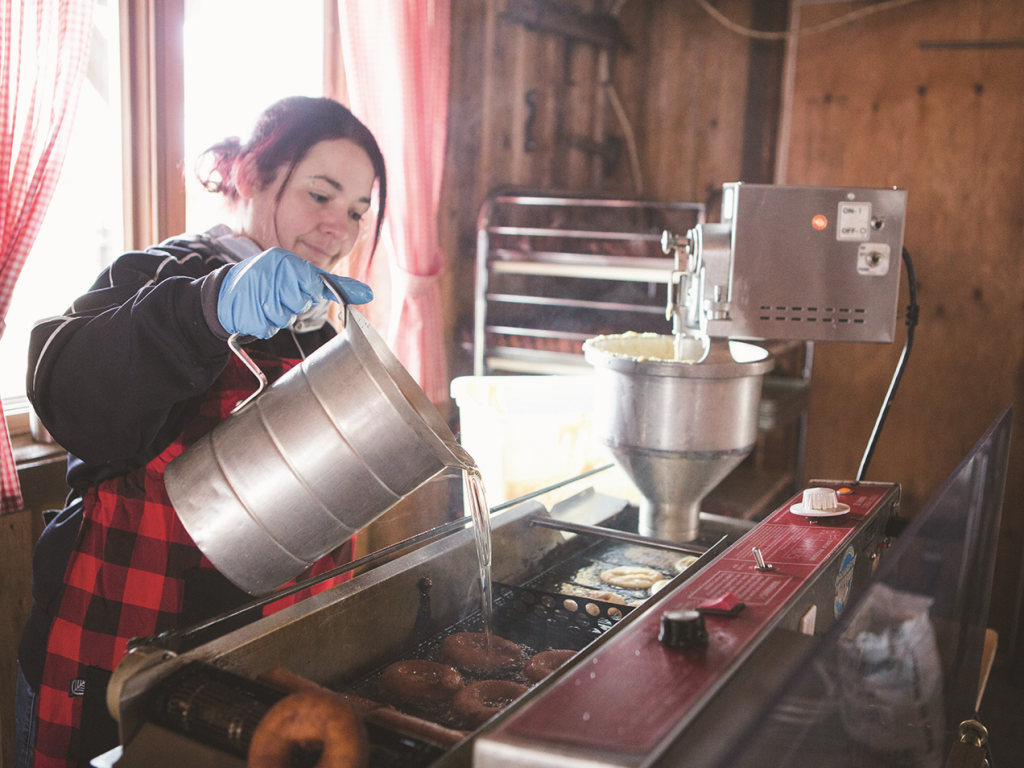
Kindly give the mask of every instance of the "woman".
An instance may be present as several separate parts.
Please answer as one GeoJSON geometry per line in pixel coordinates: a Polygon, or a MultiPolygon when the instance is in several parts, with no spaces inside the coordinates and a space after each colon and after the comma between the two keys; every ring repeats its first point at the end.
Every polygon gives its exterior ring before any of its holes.
{"type": "MultiPolygon", "coordinates": [[[[371,132],[344,107],[332,100],[296,97],[280,101],[264,111],[247,145],[231,138],[207,150],[210,171],[199,176],[208,190],[224,195],[238,216],[234,229],[219,225],[203,235],[174,238],[142,252],[124,253],[63,316],[40,323],[33,331],[28,379],[28,396],[50,433],[69,451],[69,504],[49,521],[34,554],[32,611],[19,648],[16,766],[79,766],[118,743],[116,726],[105,710],[105,685],[131,639],[197,623],[243,602],[247,597],[211,567],[179,523],[163,486],[165,465],[224,418],[238,401],[255,389],[256,380],[230,352],[225,341],[233,332],[258,338],[247,350],[272,381],[334,336],[323,278],[353,247],[370,214],[372,189],[377,183],[378,211],[373,247],[377,244],[387,196],[384,160],[371,132]]],[[[328,277],[350,303],[361,304],[373,298],[368,286],[348,278],[328,277]]],[[[313,574],[351,558],[349,543],[314,565],[313,574]]]]}

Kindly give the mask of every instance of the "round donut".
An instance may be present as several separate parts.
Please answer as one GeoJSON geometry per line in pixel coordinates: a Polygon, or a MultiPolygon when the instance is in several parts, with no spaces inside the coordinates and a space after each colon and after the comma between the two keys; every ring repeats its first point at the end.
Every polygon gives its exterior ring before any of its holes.
{"type": "Polygon", "coordinates": [[[456,692],[464,687],[464,682],[458,671],[451,666],[427,660],[406,660],[391,664],[382,672],[381,683],[387,692],[401,701],[425,704],[437,704],[449,701],[456,692]]]}
{"type": "Polygon", "coordinates": [[[569,650],[548,650],[536,654],[529,660],[524,668],[524,676],[533,683],[538,683],[575,656],[576,652],[569,650]]]}
{"type": "Polygon", "coordinates": [[[654,595],[670,583],[671,583],[671,579],[665,579],[663,578],[653,583],[650,587],[650,593],[654,595]]]}
{"type": "Polygon", "coordinates": [[[325,692],[301,691],[287,696],[275,704],[262,719],[255,730],[249,749],[247,764],[249,768],[289,768],[295,753],[301,751],[312,753],[321,752],[314,768],[365,768],[369,758],[368,739],[362,722],[352,709],[337,697],[325,692]]]}
{"type": "Polygon", "coordinates": [[[628,589],[649,589],[652,584],[664,578],[662,574],[650,568],[634,566],[620,566],[600,572],[601,581],[616,587],[628,589]]]}
{"type": "Polygon", "coordinates": [[[623,552],[624,556],[635,563],[657,568],[661,568],[670,567],[676,556],[670,552],[638,546],[626,548],[623,552]]]}
{"type": "Polygon", "coordinates": [[[680,573],[698,560],[697,555],[687,555],[680,558],[674,563],[673,567],[676,572],[680,573]]]}
{"type": "Polygon", "coordinates": [[[527,686],[509,681],[487,680],[469,684],[455,695],[452,701],[452,712],[470,726],[476,728],[509,705],[513,701],[528,690],[527,686]]]}
{"type": "Polygon", "coordinates": [[[578,586],[570,584],[562,584],[558,591],[563,594],[622,605],[627,605],[627,601],[621,596],[609,591],[602,591],[578,586]]]}
{"type": "Polygon", "coordinates": [[[486,637],[484,633],[463,632],[450,635],[443,640],[440,646],[440,652],[444,661],[460,669],[472,672],[506,671],[518,667],[522,662],[523,651],[517,644],[492,634],[490,654],[488,656],[486,637]]]}

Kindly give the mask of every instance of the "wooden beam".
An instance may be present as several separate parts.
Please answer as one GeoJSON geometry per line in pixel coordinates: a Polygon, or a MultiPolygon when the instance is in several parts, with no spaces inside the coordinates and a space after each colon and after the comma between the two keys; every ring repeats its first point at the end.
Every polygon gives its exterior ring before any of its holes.
{"type": "Polygon", "coordinates": [[[609,14],[594,12],[584,12],[575,6],[553,0],[509,0],[504,16],[507,20],[518,23],[534,31],[559,35],[569,39],[588,43],[602,48],[611,49],[621,48],[628,49],[616,17],[609,14]]]}
{"type": "Polygon", "coordinates": [[[122,135],[125,225],[125,244],[127,248],[142,249],[185,230],[184,141],[183,98],[184,92],[183,42],[184,0],[121,0],[122,135]]]}
{"type": "MultiPolygon", "coordinates": [[[[771,183],[774,175],[775,155],[779,122],[785,42],[751,39],[748,67],[747,89],[742,142],[741,181],[749,183],[771,183]]],[[[758,31],[784,31],[787,25],[789,0],[762,0],[752,5],[752,27],[758,31]]]]}

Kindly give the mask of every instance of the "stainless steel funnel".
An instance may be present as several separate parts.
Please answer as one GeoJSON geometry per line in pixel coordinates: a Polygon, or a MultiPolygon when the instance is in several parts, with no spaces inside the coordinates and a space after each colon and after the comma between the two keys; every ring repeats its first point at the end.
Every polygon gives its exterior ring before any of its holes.
{"type": "MultiPolygon", "coordinates": [[[[591,338],[584,345],[585,359],[595,367],[594,417],[597,434],[641,492],[639,529],[642,534],[677,541],[690,541],[698,536],[700,502],[752,449],[757,435],[759,406],[763,377],[774,365],[767,349],[741,342],[712,339],[707,357],[700,363],[676,359],[673,335],[629,334],[591,338]]],[[[702,355],[698,339],[683,339],[696,347],[688,356],[685,343],[682,357],[697,361],[702,355]]]]}

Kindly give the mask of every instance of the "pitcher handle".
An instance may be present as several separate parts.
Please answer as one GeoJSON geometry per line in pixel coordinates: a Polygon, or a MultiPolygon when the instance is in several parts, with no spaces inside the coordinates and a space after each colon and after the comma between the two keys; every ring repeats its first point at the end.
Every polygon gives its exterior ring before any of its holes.
{"type": "Polygon", "coordinates": [[[234,414],[239,411],[267,388],[268,382],[266,375],[254,362],[241,345],[241,338],[250,341],[254,338],[238,333],[234,333],[229,336],[227,343],[230,349],[259,380],[259,386],[254,392],[235,406],[230,413],[234,414]]]}
{"type": "Polygon", "coordinates": [[[341,326],[341,330],[345,330],[347,326],[347,313],[348,303],[343,296],[330,281],[326,276],[322,276],[322,280],[325,286],[331,293],[335,299],[341,306],[341,310],[338,317],[341,326]]]}
{"type": "MultiPolygon", "coordinates": [[[[231,414],[236,413],[253,400],[267,388],[268,382],[266,375],[255,363],[247,353],[242,346],[242,340],[250,341],[255,337],[247,337],[240,333],[235,333],[230,335],[227,342],[230,349],[257,378],[259,382],[258,388],[250,395],[239,403],[232,409],[231,414]]],[[[343,296],[327,278],[323,277],[323,283],[342,307],[338,317],[343,331],[347,326],[347,311],[348,305],[343,296]]]]}

